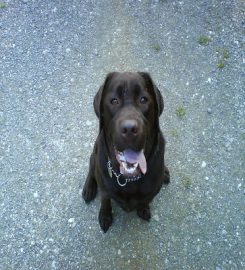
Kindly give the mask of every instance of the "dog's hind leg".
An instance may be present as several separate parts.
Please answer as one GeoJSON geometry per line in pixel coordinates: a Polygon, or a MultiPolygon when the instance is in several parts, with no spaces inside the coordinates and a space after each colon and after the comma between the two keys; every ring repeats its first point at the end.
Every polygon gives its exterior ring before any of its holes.
{"type": "Polygon", "coordinates": [[[89,170],[83,189],[82,196],[86,203],[88,203],[93,200],[96,196],[97,192],[97,183],[95,177],[95,155],[94,151],[91,155],[90,160],[89,170]]]}
{"type": "Polygon", "coordinates": [[[165,184],[169,184],[170,182],[170,175],[169,170],[165,165],[164,168],[164,172],[163,183],[165,184]]]}

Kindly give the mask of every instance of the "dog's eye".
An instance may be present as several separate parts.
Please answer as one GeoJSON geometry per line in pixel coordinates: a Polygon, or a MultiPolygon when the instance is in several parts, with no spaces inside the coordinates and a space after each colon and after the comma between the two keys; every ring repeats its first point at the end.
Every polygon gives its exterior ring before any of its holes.
{"type": "Polygon", "coordinates": [[[148,99],[145,97],[141,97],[140,99],[140,103],[143,104],[147,103],[148,99]]]}
{"type": "Polygon", "coordinates": [[[111,100],[111,104],[114,105],[118,105],[119,103],[118,99],[114,98],[112,99],[111,100]]]}

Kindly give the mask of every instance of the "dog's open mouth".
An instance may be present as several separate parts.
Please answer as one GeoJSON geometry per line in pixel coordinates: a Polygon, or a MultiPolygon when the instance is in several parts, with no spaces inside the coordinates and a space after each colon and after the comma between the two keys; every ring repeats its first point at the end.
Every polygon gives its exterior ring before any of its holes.
{"type": "Polygon", "coordinates": [[[133,177],[138,175],[142,172],[144,174],[145,174],[147,170],[147,166],[145,156],[143,150],[136,152],[130,149],[126,149],[122,152],[121,152],[116,149],[115,148],[115,152],[116,158],[120,166],[120,173],[124,175],[124,176],[133,177]]]}

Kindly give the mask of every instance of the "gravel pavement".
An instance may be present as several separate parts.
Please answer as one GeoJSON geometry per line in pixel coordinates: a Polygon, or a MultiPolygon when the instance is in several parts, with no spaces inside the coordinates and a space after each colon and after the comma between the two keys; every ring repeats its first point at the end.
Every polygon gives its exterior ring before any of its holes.
{"type": "Polygon", "coordinates": [[[104,269],[160,270],[197,269],[218,270],[245,269],[245,173],[244,61],[244,2],[240,0],[223,1],[219,0],[161,0],[116,0],[53,1],[43,0],[0,0],[0,174],[0,269],[104,269]],[[99,198],[87,206],[82,200],[81,191],[88,169],[88,161],[98,129],[98,122],[92,108],[93,97],[108,72],[113,70],[126,71],[149,71],[162,92],[165,100],[165,109],[160,122],[167,141],[166,160],[171,173],[171,184],[163,188],[151,205],[153,219],[148,223],[140,220],[134,212],[127,214],[113,203],[114,222],[108,233],[103,234],[98,223],[99,198]]]}

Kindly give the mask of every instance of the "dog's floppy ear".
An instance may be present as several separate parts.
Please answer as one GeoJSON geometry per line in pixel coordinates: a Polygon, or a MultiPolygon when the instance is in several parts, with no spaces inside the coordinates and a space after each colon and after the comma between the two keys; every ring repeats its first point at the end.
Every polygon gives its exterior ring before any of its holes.
{"type": "Polygon", "coordinates": [[[104,84],[101,86],[100,87],[94,98],[93,104],[94,108],[94,110],[96,114],[97,117],[100,118],[100,106],[102,95],[103,90],[104,88],[104,84]]]}
{"type": "Polygon", "coordinates": [[[117,72],[112,72],[107,75],[103,84],[99,89],[94,98],[93,107],[94,105],[94,110],[97,116],[100,120],[100,130],[102,129],[103,125],[103,116],[102,107],[102,103],[104,92],[104,91],[106,88],[108,83],[115,74],[117,72]]]}
{"type": "Polygon", "coordinates": [[[146,86],[150,89],[148,90],[152,89],[156,99],[158,112],[157,113],[159,117],[162,113],[164,108],[164,103],[163,98],[161,94],[161,93],[157,87],[154,83],[149,73],[145,72],[138,72],[143,78],[145,80],[146,86]]]}

